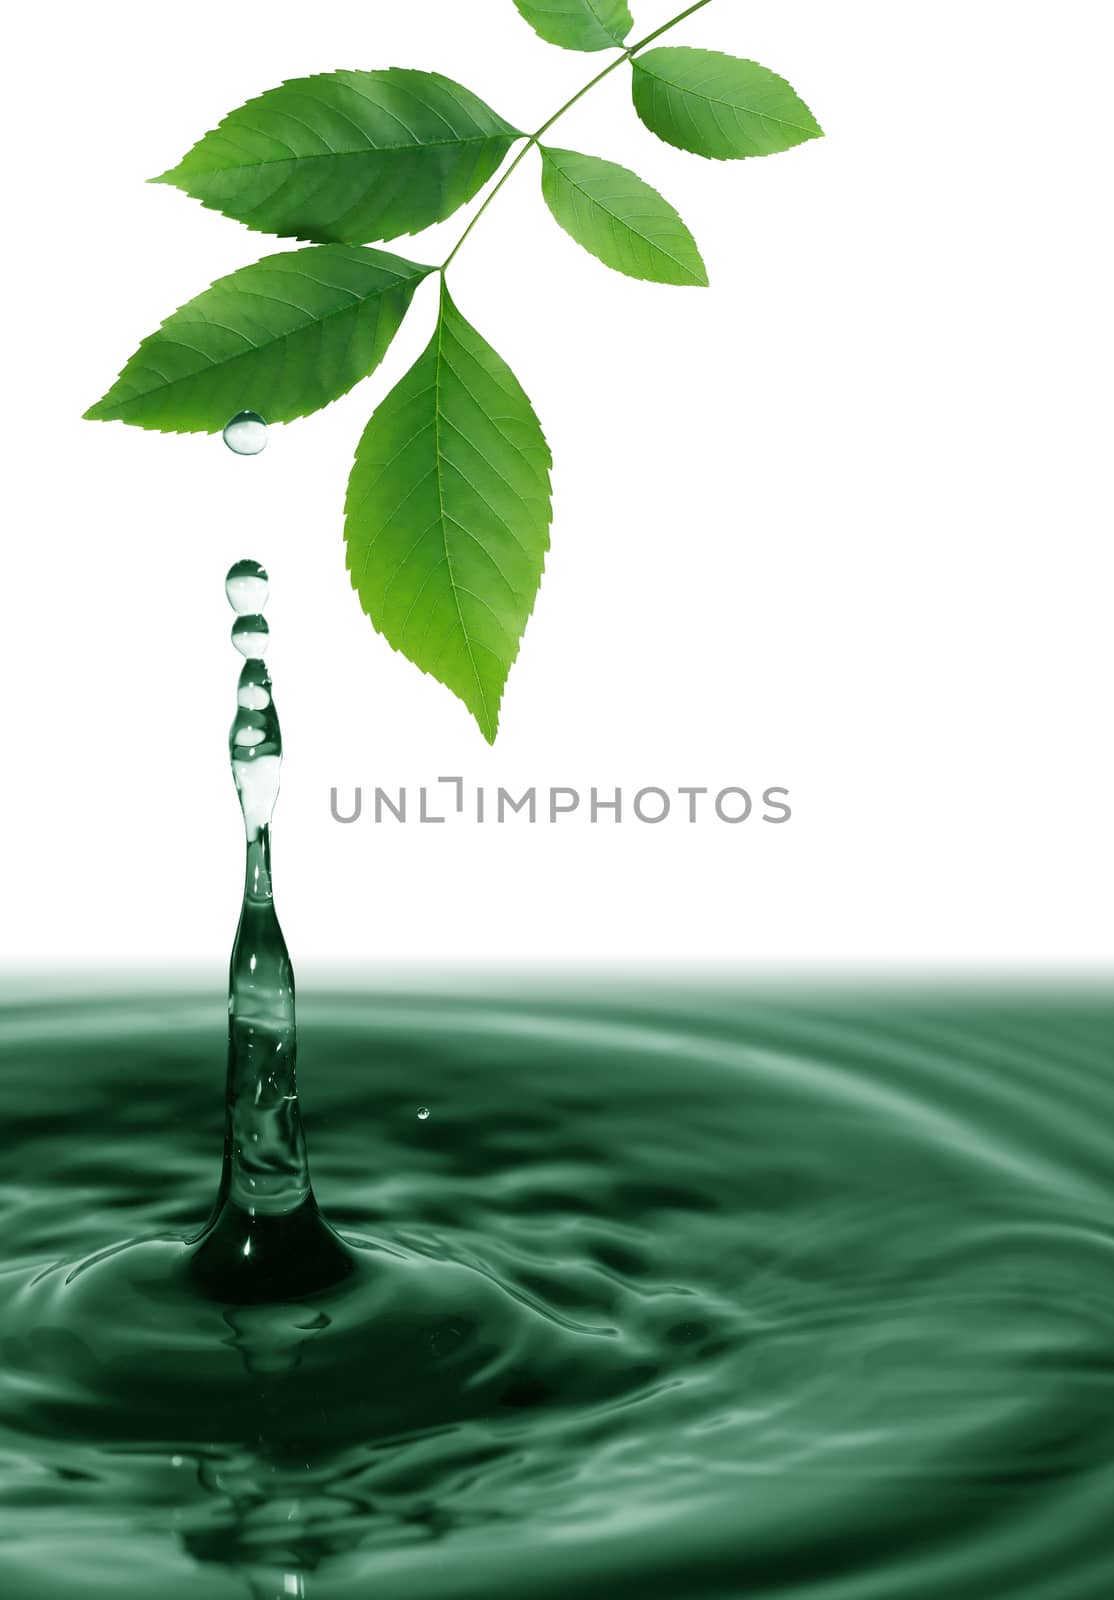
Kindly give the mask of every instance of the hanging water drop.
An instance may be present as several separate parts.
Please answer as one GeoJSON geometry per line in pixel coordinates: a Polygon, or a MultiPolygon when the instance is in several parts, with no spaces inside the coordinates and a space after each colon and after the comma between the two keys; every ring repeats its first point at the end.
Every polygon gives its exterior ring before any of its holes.
{"type": "Polygon", "coordinates": [[[267,572],[257,561],[243,560],[233,564],[225,578],[225,591],[232,609],[240,616],[260,613],[265,609],[269,594],[269,580],[267,572]]]}
{"type": "Polygon", "coordinates": [[[232,642],[240,653],[251,660],[259,660],[265,655],[269,640],[269,629],[265,618],[261,615],[252,614],[238,617],[232,628],[232,642]]]}
{"type": "Polygon", "coordinates": [[[268,441],[268,431],[266,422],[259,414],[251,411],[242,411],[232,417],[223,430],[223,439],[228,448],[237,455],[249,457],[258,455],[265,449],[268,441]]]}

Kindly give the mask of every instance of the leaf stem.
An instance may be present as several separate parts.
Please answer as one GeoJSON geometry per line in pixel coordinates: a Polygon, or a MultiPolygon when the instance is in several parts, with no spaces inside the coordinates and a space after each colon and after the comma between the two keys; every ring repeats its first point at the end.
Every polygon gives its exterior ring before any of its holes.
{"type": "Polygon", "coordinates": [[[654,41],[709,4],[712,0],[697,0],[692,5],[635,44],[626,48],[608,66],[585,85],[528,138],[480,206],[439,270],[442,278],[493,201],[531,150],[537,147],[545,134],[569,111],[607,77],[654,41]]]}
{"type": "Polygon", "coordinates": [[[649,34],[636,44],[630,47],[626,53],[631,56],[638,52],[682,22],[709,4],[712,0],[696,0],[696,2],[678,15],[649,34]]]}

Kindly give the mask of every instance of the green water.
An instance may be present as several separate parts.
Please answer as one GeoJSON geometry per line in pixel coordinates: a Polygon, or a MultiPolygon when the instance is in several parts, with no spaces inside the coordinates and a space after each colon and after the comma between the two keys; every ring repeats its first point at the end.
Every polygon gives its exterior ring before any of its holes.
{"type": "Polygon", "coordinates": [[[773,994],[664,990],[302,996],[303,1102],[321,1208],[348,1239],[353,1272],[315,1296],[271,1305],[219,1303],[178,1270],[213,1203],[226,1023],[211,996],[8,1004],[0,1013],[6,1117],[0,1291],[0,1578],[13,1596],[389,1596],[389,1600],[609,1596],[1088,1600],[1114,1592],[1114,1086],[1111,1000],[1096,993],[773,994]],[[105,1255],[116,1241],[147,1235],[163,1242],[105,1255]]]}
{"type": "Polygon", "coordinates": [[[1113,1003],[1097,994],[776,995],[721,989],[314,995],[296,1024],[294,974],[272,895],[271,831],[283,746],[267,667],[266,573],[244,561],[227,578],[242,669],[228,751],[245,825],[245,890],[230,966],[227,1018],[211,998],[170,992],[115,1000],[20,996],[0,1004],[5,1161],[0,1203],[0,1582],[21,1597],[311,1596],[324,1600],[515,1600],[563,1596],[831,1600],[956,1597],[1085,1600],[1114,1593],[1114,1146],[1113,1003]],[[312,1183],[296,1075],[299,1050],[311,1063],[307,1099],[322,1206],[312,1183]],[[225,1145],[217,1179],[222,1075],[225,1145]]]}

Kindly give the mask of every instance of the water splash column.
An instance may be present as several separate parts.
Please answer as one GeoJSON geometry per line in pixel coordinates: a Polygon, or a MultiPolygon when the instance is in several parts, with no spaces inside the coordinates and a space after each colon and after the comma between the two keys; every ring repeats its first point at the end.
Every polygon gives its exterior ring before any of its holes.
{"type": "Polygon", "coordinates": [[[235,1305],[298,1299],[343,1280],[352,1270],[351,1254],[319,1213],[312,1190],[297,1095],[295,991],[293,968],[274,906],[270,830],[280,784],[282,741],[270,677],[264,661],[270,633],[263,613],[270,589],[267,574],[257,562],[241,561],[227,573],[226,592],[236,616],[231,639],[245,660],[238,683],[236,712],[229,736],[229,756],[245,825],[246,865],[241,914],[230,961],[225,1143],[221,1182],[213,1215],[191,1254],[191,1271],[215,1297],[235,1305]]]}
{"type": "Polygon", "coordinates": [[[229,968],[229,1045],[226,1142],[222,1195],[250,1213],[275,1216],[293,1213],[311,1197],[309,1170],[297,1099],[295,994],[293,968],[275,909],[272,885],[270,827],[280,785],[282,742],[270,676],[263,660],[270,636],[263,612],[268,596],[268,577],[259,563],[244,561],[230,569],[225,589],[236,615],[232,640],[246,660],[238,683],[236,714],[229,735],[230,761],[246,828],[246,870],[242,910],[229,968]]]}

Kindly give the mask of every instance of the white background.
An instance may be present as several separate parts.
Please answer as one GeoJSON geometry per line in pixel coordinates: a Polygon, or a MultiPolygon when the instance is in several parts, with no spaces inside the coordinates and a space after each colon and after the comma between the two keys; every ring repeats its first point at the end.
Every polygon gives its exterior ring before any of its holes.
{"type": "MultiPolygon", "coordinates": [[[[362,616],[345,574],[340,512],[350,458],[368,415],[429,338],[435,288],[426,284],[384,369],[326,413],[273,433],[264,457],[242,462],[215,440],[80,422],[143,335],[215,277],[280,246],[143,179],[168,167],[230,108],[286,77],[342,67],[433,67],[465,82],[517,126],[533,127],[605,62],[543,45],[505,0],[330,0],[177,6],[107,2],[18,8],[7,24],[4,296],[5,512],[0,679],[3,717],[3,964],[220,960],[236,922],[242,843],[225,750],[237,672],[221,578],[233,558],[256,556],[272,571],[272,664],[288,754],[276,838],[279,903],[295,958],[380,963],[469,960],[1069,966],[1106,959],[1110,937],[1110,263],[1109,8],[1003,0],[718,0],[671,38],[757,58],[795,83],[829,137],[762,162],[707,163],[660,145],[634,118],[623,71],[575,110],[555,141],[630,164],[674,200],[700,241],[714,282],[710,293],[640,285],[605,270],[557,230],[540,202],[533,156],[476,232],[454,273],[457,304],[511,363],[536,404],[556,455],[554,550],[491,751],[451,695],[391,651],[362,616]],[[338,827],[329,817],[329,787],[416,785],[453,773],[485,786],[788,785],[797,814],[789,826],[338,827]]],[[[461,216],[398,251],[438,262],[462,227],[461,216]]],[[[679,0],[633,0],[640,34],[680,9],[679,0]]]]}

